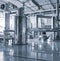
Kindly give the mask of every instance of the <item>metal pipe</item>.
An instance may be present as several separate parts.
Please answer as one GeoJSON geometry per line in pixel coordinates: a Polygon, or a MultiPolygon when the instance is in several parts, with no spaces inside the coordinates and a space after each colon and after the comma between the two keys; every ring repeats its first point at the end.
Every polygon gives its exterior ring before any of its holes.
{"type": "Polygon", "coordinates": [[[59,0],[57,0],[56,8],[57,20],[59,20],[59,0]]]}
{"type": "Polygon", "coordinates": [[[39,11],[30,12],[24,13],[25,15],[32,14],[44,12],[56,11],[56,9],[51,9],[47,10],[37,10],[39,11]]]}
{"type": "MultiPolygon", "coordinates": [[[[58,26],[57,25],[58,29],[59,30],[59,0],[57,0],[56,8],[57,20],[57,24],[58,26]]],[[[57,35],[59,36],[59,31],[58,31],[57,35]]]]}

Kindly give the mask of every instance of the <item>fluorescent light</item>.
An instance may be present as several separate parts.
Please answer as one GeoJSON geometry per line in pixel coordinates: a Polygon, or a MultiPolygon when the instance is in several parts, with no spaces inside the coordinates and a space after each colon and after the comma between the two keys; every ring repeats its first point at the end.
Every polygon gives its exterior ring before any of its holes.
{"type": "Polygon", "coordinates": [[[20,0],[21,2],[25,2],[29,0],[20,0]]]}

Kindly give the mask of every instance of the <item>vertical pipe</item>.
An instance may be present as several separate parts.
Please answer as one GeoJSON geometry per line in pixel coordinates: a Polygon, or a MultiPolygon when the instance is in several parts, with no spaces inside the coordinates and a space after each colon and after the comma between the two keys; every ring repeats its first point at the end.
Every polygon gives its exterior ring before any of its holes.
{"type": "Polygon", "coordinates": [[[59,0],[57,0],[56,11],[57,16],[57,20],[59,20],[59,0]]]}
{"type": "Polygon", "coordinates": [[[26,33],[25,31],[26,38],[25,41],[27,45],[27,16],[26,18],[26,33]]]}
{"type": "MultiPolygon", "coordinates": [[[[53,17],[53,29],[55,29],[55,17],[53,17]]],[[[55,30],[54,32],[54,42],[55,40],[55,30]]]]}
{"type": "Polygon", "coordinates": [[[38,14],[36,17],[36,28],[38,28],[38,14]]]}
{"type": "Polygon", "coordinates": [[[15,25],[14,23],[15,31],[16,36],[17,34],[17,16],[15,16],[15,25]]]}
{"type": "Polygon", "coordinates": [[[57,17],[58,25],[58,29],[59,27],[59,0],[57,0],[56,11],[57,17]]]}
{"type": "MultiPolygon", "coordinates": [[[[57,18],[58,28],[59,30],[59,0],[57,0],[56,10],[57,18]]],[[[59,33],[59,32],[58,31],[58,33],[59,33]]]]}
{"type": "MultiPolygon", "coordinates": [[[[38,16],[36,16],[36,26],[38,30],[38,28],[38,16]]],[[[38,32],[37,30],[37,35],[38,33],[38,32]]]]}
{"type": "MultiPolygon", "coordinates": [[[[58,61],[59,61],[59,54],[58,50],[55,50],[59,48],[55,46],[57,45],[58,46],[58,44],[57,44],[58,42],[55,42],[53,55],[53,61],[58,61]],[[58,60],[57,60],[57,59],[58,59],[58,60]]],[[[56,30],[59,30],[59,0],[57,0],[56,10],[57,18],[57,24],[58,26],[57,25],[58,29],[56,30]]],[[[58,37],[57,40],[59,37],[59,31],[57,33],[58,37]]]]}

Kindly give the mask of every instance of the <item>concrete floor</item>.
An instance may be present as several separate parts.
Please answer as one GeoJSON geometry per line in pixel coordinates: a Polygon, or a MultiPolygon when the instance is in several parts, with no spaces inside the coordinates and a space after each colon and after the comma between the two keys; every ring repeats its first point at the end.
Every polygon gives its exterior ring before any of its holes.
{"type": "Polygon", "coordinates": [[[2,44],[0,44],[0,61],[60,61],[60,50],[59,45],[60,47],[60,42],[56,42],[52,45],[54,45],[54,49],[52,50],[48,44],[47,46],[49,47],[40,47],[39,45],[35,44],[35,46],[30,45],[32,44],[26,45],[14,45],[10,46],[12,45],[5,46],[2,44]]]}

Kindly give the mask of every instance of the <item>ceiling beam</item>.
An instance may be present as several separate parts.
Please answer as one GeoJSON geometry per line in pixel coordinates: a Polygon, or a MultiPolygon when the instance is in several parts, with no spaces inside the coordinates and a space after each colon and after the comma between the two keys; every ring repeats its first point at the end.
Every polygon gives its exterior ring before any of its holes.
{"type": "Polygon", "coordinates": [[[56,8],[52,2],[53,1],[49,0],[51,5],[52,5],[54,9],[56,8]]]}
{"type": "Polygon", "coordinates": [[[39,9],[41,8],[39,7],[43,7],[42,6],[38,4],[35,0],[32,0],[32,1],[38,8],[39,9]]]}
{"type": "MultiPolygon", "coordinates": [[[[34,12],[36,10],[31,9],[31,7],[28,7],[26,4],[25,6],[34,12]]],[[[23,4],[24,3],[19,0],[16,0],[18,1],[23,4]]]]}
{"type": "Polygon", "coordinates": [[[46,10],[41,6],[43,5],[40,5],[34,0],[31,1],[39,8],[37,9],[41,9],[46,10]]]}

